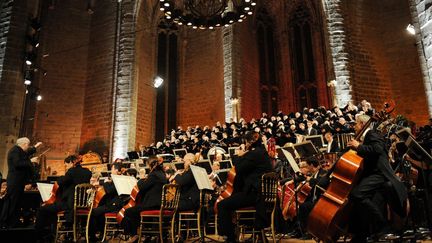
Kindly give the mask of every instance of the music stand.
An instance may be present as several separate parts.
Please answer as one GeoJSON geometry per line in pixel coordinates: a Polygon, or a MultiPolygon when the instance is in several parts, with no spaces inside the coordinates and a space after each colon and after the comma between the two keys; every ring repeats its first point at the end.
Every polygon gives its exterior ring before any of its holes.
{"type": "MultiPolygon", "coordinates": [[[[202,198],[199,199],[203,202],[205,202],[205,198],[206,194],[214,190],[211,184],[211,182],[207,174],[207,173],[206,169],[194,165],[190,165],[190,168],[193,174],[194,178],[201,193],[202,198]]],[[[199,225],[199,227],[203,227],[201,231],[202,232],[201,237],[191,242],[206,242],[206,238],[207,239],[211,241],[214,242],[215,240],[211,238],[204,235],[205,229],[204,231],[206,224],[207,226],[207,215],[204,215],[204,213],[207,214],[207,207],[204,207],[205,209],[201,215],[202,218],[203,216],[203,224],[199,225]]],[[[206,162],[210,163],[209,161],[206,162]]]]}
{"type": "Polygon", "coordinates": [[[237,147],[229,147],[228,150],[229,155],[231,159],[232,159],[235,154],[235,150],[239,148],[237,147]]]}
{"type": "Polygon", "coordinates": [[[172,169],[179,170],[184,170],[184,162],[176,162],[174,163],[171,164],[175,167],[172,169]]]}
{"type": "Polygon", "coordinates": [[[198,166],[204,168],[206,170],[207,174],[210,174],[212,171],[211,165],[209,160],[200,160],[202,161],[198,161],[196,164],[196,166],[198,166]]]}
{"type": "Polygon", "coordinates": [[[232,164],[230,160],[223,160],[219,162],[220,168],[221,169],[228,169],[232,168],[232,164]]]}
{"type": "Polygon", "coordinates": [[[173,152],[176,158],[177,156],[181,158],[185,158],[183,157],[187,154],[187,150],[183,148],[181,149],[173,149],[173,152]]]}
{"type": "Polygon", "coordinates": [[[131,152],[127,152],[128,157],[130,161],[137,159],[139,159],[139,157],[138,152],[134,151],[129,151],[131,152]]]}
{"type": "Polygon", "coordinates": [[[308,141],[302,143],[296,144],[295,143],[294,147],[298,154],[299,154],[300,158],[306,158],[311,157],[319,153],[311,141],[310,140],[308,141]]]}
{"type": "Polygon", "coordinates": [[[323,148],[324,146],[324,142],[323,135],[313,135],[309,136],[305,136],[305,141],[311,141],[314,146],[319,148],[323,148]]]}

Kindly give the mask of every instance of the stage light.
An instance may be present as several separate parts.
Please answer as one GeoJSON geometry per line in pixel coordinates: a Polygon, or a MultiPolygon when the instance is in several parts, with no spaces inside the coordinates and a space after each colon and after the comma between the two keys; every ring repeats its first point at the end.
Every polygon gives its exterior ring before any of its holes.
{"type": "Polygon", "coordinates": [[[41,101],[42,99],[42,97],[39,93],[36,97],[37,102],[38,101],[41,101]]]}
{"type": "Polygon", "coordinates": [[[414,26],[412,24],[408,24],[408,27],[407,25],[406,29],[411,35],[415,35],[416,32],[414,26]]]}
{"type": "Polygon", "coordinates": [[[159,76],[157,76],[154,80],[153,84],[154,88],[158,88],[163,84],[164,80],[165,79],[163,79],[159,76]]]}

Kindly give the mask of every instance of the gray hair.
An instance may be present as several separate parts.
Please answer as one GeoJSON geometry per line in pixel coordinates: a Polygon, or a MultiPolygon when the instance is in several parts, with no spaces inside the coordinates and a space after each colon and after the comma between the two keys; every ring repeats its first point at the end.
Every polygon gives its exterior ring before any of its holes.
{"type": "Polygon", "coordinates": [[[22,138],[18,138],[16,142],[17,145],[30,144],[30,140],[26,137],[20,137],[22,138]]]}
{"type": "Polygon", "coordinates": [[[370,117],[367,115],[360,115],[356,117],[356,121],[359,122],[363,122],[361,123],[365,124],[369,121],[370,117]]]}

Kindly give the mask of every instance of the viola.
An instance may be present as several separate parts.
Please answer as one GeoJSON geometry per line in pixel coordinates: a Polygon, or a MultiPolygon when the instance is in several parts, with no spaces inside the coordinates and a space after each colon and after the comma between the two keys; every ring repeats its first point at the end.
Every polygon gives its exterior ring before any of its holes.
{"type": "MultiPolygon", "coordinates": [[[[350,205],[349,204],[348,197],[352,190],[359,180],[363,166],[363,158],[358,155],[355,150],[349,150],[343,154],[340,158],[334,165],[333,172],[331,176],[332,179],[327,189],[319,199],[309,215],[307,227],[308,232],[319,239],[325,242],[336,242],[337,238],[343,233],[348,221],[350,205]]],[[[374,120],[378,121],[394,110],[394,102],[385,102],[383,111],[376,113],[373,118],[372,116],[355,137],[355,141],[359,139],[374,120]]]]}
{"type": "Polygon", "coordinates": [[[234,182],[236,175],[235,166],[233,166],[228,173],[227,177],[226,186],[225,190],[221,192],[219,196],[214,205],[214,210],[216,215],[218,211],[217,206],[219,202],[226,198],[230,197],[233,192],[234,188],[234,182]]]}
{"type": "Polygon", "coordinates": [[[127,209],[135,206],[139,199],[139,189],[137,185],[136,184],[132,190],[129,201],[117,214],[116,220],[120,225],[124,217],[124,213],[126,210],[127,209]]]}

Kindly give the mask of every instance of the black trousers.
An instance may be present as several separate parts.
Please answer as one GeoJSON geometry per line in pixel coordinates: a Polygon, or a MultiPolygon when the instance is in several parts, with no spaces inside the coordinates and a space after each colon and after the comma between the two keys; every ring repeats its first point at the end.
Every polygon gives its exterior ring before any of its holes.
{"type": "Polygon", "coordinates": [[[235,241],[235,229],[234,225],[232,221],[233,212],[237,209],[256,205],[257,197],[257,193],[252,193],[238,192],[233,194],[229,197],[225,199],[218,203],[218,230],[219,234],[227,237],[227,241],[235,241]]]}
{"type": "Polygon", "coordinates": [[[351,193],[350,198],[353,204],[352,213],[350,219],[351,224],[349,229],[358,237],[366,238],[371,233],[375,233],[379,231],[384,227],[387,226],[387,221],[383,212],[383,201],[375,199],[373,198],[383,198],[381,197],[376,197],[376,193],[381,193],[387,180],[382,174],[372,174],[362,179],[359,184],[355,187],[351,193]]]}
{"type": "Polygon", "coordinates": [[[8,185],[7,188],[6,195],[4,198],[3,206],[1,210],[0,217],[0,224],[3,225],[10,227],[14,227],[18,222],[19,209],[18,207],[19,203],[23,197],[25,185],[8,185]]]}
{"type": "Polygon", "coordinates": [[[121,223],[121,225],[124,229],[124,233],[133,236],[133,235],[137,235],[138,229],[140,222],[140,212],[144,210],[156,210],[161,208],[157,207],[149,208],[145,206],[141,205],[136,205],[136,206],[129,208],[125,210],[124,217],[121,223]]]}

